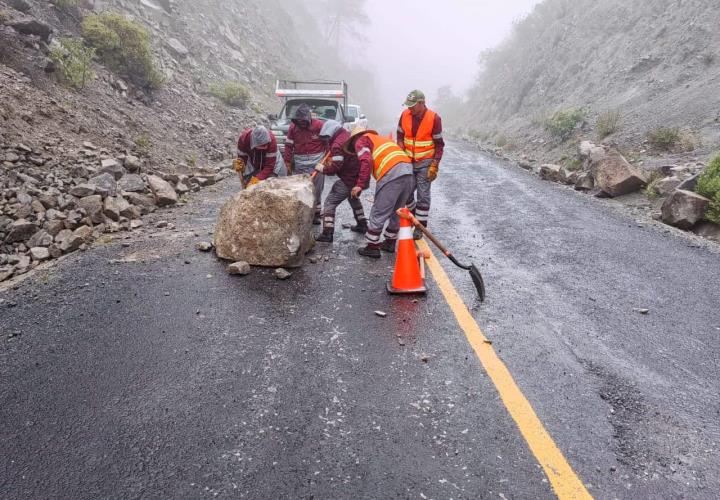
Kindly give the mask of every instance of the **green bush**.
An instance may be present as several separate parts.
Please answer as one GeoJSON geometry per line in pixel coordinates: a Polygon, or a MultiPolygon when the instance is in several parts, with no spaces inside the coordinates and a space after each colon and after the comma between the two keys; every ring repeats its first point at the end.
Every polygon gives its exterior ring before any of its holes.
{"type": "Polygon", "coordinates": [[[247,104],[250,98],[250,94],[247,88],[241,84],[231,81],[227,81],[219,83],[212,83],[209,87],[209,92],[228,106],[244,108],[247,104]]]}
{"type": "Polygon", "coordinates": [[[681,133],[679,128],[675,127],[671,128],[665,127],[660,127],[647,133],[647,139],[650,145],[655,149],[662,151],[670,151],[674,149],[677,144],[681,142],[681,133]]]}
{"type": "Polygon", "coordinates": [[[79,6],[80,2],[80,0],[54,0],[54,5],[58,8],[62,10],[73,8],[79,6]]]}
{"type": "Polygon", "coordinates": [[[615,133],[620,129],[621,115],[619,110],[609,110],[599,114],[596,125],[596,132],[599,139],[601,140],[615,133]]]}
{"type": "Polygon", "coordinates": [[[648,182],[643,191],[646,196],[650,199],[656,199],[659,195],[656,188],[658,184],[661,180],[665,178],[664,174],[658,170],[654,170],[649,173],[648,178],[648,182]]]}
{"type": "Polygon", "coordinates": [[[705,216],[706,219],[720,225],[720,154],[713,159],[709,165],[701,175],[698,180],[697,193],[711,200],[709,208],[705,216]]]}
{"type": "Polygon", "coordinates": [[[155,89],[161,87],[163,83],[163,78],[157,67],[151,51],[148,32],[144,27],[118,13],[103,13],[89,15],[82,23],[82,34],[88,44],[96,49],[98,55],[109,68],[120,73],[131,81],[148,89],[155,89]]]}
{"type": "Polygon", "coordinates": [[[50,52],[50,57],[57,69],[60,79],[76,89],[80,89],[84,88],[87,82],[95,77],[91,67],[92,60],[95,53],[95,49],[86,46],[81,39],[65,38],[59,38],[59,46],[54,46],[50,52]]]}
{"type": "Polygon", "coordinates": [[[566,109],[557,111],[545,121],[544,125],[545,129],[553,136],[563,141],[569,139],[578,124],[582,122],[587,115],[587,111],[580,108],[568,108],[566,109]]]}
{"type": "Polygon", "coordinates": [[[152,148],[152,141],[147,134],[142,134],[135,138],[134,141],[136,147],[135,149],[137,153],[141,156],[147,156],[152,148]]]}

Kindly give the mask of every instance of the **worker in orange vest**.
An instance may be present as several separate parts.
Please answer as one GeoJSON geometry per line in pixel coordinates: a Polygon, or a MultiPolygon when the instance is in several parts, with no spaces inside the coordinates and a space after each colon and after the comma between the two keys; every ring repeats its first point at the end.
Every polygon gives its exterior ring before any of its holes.
{"type": "Polygon", "coordinates": [[[371,174],[376,181],[374,201],[369,218],[367,230],[365,234],[366,246],[357,250],[360,255],[372,258],[381,258],[380,250],[394,253],[400,222],[396,210],[405,206],[407,200],[411,197],[415,187],[415,182],[411,160],[396,143],[385,137],[380,137],[375,131],[357,127],[352,133],[343,149],[345,153],[356,156],[360,164],[360,173],[350,195],[354,198],[359,198],[363,190],[369,183],[371,174]],[[384,241],[380,242],[381,234],[386,223],[384,234],[384,241]]]}
{"type": "MultiPolygon", "coordinates": [[[[427,227],[431,202],[431,183],[437,178],[439,165],[443,155],[444,147],[442,128],[442,122],[440,116],[426,106],[424,93],[419,90],[414,90],[408,94],[404,104],[407,108],[400,117],[397,133],[397,142],[411,159],[416,183],[416,191],[407,202],[408,207],[420,222],[427,227]]],[[[422,232],[416,228],[414,235],[415,240],[422,238],[422,232]]]]}

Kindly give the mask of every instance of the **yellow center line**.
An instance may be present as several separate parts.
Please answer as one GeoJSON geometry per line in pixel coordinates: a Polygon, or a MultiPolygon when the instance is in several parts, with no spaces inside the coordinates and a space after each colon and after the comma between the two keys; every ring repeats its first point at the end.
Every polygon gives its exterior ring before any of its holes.
{"type": "Polygon", "coordinates": [[[430,252],[431,256],[426,262],[436,282],[485,370],[495,386],[506,408],[514,420],[530,449],[544,470],[558,498],[563,499],[591,499],[592,497],[542,424],[531,405],[515,382],[511,374],[477,324],[443,269],[425,241],[419,239],[418,244],[421,251],[430,252]]]}

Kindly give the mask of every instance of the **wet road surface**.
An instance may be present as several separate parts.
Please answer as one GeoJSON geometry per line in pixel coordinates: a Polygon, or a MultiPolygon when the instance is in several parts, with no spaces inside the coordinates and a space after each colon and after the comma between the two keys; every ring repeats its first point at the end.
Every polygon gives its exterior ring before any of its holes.
{"type": "MultiPolygon", "coordinates": [[[[553,498],[553,488],[467,340],[436,283],[430,278],[428,295],[418,299],[388,297],[384,288],[393,260],[364,261],[354,253],[363,238],[338,228],[334,245],[317,245],[318,262],[295,271],[290,281],[275,281],[270,270],[255,269],[247,278],[225,275],[223,263],[194,249],[195,242],[208,239],[220,203],[238,188],[233,178],[198,195],[185,207],[152,216],[172,222],[177,228],[148,230],[71,257],[0,293],[0,497],[13,498],[553,498]]],[[[452,145],[434,190],[431,227],[458,255],[480,264],[488,285],[488,302],[479,305],[467,273],[442,263],[451,280],[562,453],[592,495],[598,498],[714,498],[720,489],[719,422],[720,254],[678,233],[642,223],[608,205],[484,157],[463,145],[452,145]]],[[[343,205],[338,222],[351,222],[349,208],[343,205]]]]}

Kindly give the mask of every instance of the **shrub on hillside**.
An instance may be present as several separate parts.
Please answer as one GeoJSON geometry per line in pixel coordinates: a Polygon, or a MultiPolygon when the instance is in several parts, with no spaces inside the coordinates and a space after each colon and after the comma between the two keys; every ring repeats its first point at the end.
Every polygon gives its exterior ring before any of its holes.
{"type": "Polygon", "coordinates": [[[245,107],[250,99],[250,94],[247,88],[241,84],[231,81],[226,81],[219,83],[214,83],[210,84],[209,89],[210,93],[227,105],[233,107],[245,107]]]}
{"type": "Polygon", "coordinates": [[[596,125],[596,132],[599,139],[601,140],[615,133],[620,129],[621,115],[619,110],[609,110],[599,114],[596,125]]]}
{"type": "Polygon", "coordinates": [[[650,145],[657,150],[666,151],[670,151],[680,142],[680,129],[676,127],[668,128],[670,127],[660,127],[647,133],[647,139],[650,145]]]}
{"type": "Polygon", "coordinates": [[[89,15],[82,23],[82,34],[87,43],[96,49],[98,55],[106,65],[114,71],[121,73],[131,81],[149,89],[159,88],[163,82],[163,78],[157,67],[151,51],[148,32],[144,27],[118,13],[103,13],[89,15]]]}
{"type": "Polygon", "coordinates": [[[52,48],[50,52],[50,58],[54,63],[61,80],[65,82],[76,89],[80,89],[84,88],[87,82],[95,77],[91,64],[96,50],[86,46],[81,39],[65,38],[60,38],[57,45],[52,48]]]}
{"type": "Polygon", "coordinates": [[[553,136],[563,141],[567,140],[571,136],[577,125],[583,121],[587,115],[587,111],[580,108],[569,108],[557,111],[545,121],[544,126],[547,131],[553,136]]]}
{"type": "Polygon", "coordinates": [[[720,224],[720,155],[717,155],[711,162],[702,174],[698,180],[697,193],[711,200],[709,208],[705,216],[706,219],[715,223],[720,224]]]}

